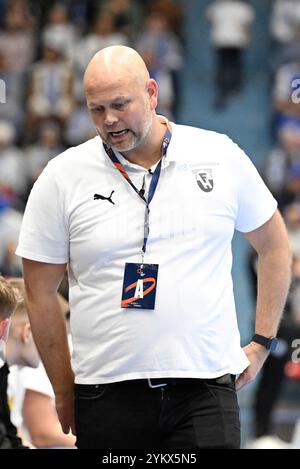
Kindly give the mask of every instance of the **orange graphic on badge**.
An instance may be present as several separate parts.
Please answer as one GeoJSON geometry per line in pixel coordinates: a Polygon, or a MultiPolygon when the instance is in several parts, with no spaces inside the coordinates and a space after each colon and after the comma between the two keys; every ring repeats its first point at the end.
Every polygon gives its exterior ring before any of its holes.
{"type": "MultiPolygon", "coordinates": [[[[144,297],[150,293],[155,287],[156,286],[156,282],[155,278],[151,277],[143,279],[142,280],[143,284],[147,283],[151,283],[151,284],[143,293],[143,297],[144,297]]],[[[126,307],[131,303],[141,298],[137,297],[134,296],[125,300],[122,300],[121,305],[121,307],[125,308],[126,307]]],[[[127,292],[131,290],[137,286],[138,281],[137,281],[126,287],[125,292],[127,292]]]]}

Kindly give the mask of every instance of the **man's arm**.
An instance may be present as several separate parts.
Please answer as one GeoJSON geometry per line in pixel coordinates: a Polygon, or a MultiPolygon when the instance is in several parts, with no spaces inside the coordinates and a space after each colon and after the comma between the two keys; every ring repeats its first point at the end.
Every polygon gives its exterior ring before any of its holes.
{"type": "Polygon", "coordinates": [[[34,338],[37,347],[54,390],[56,398],[56,407],[59,419],[64,433],[68,433],[70,429],[75,433],[74,420],[74,376],[71,368],[70,359],[70,355],[67,338],[65,319],[62,313],[58,300],[57,291],[66,269],[66,264],[50,264],[23,259],[24,276],[25,286],[25,298],[34,338]]]}
{"type": "MultiPolygon", "coordinates": [[[[256,333],[267,337],[276,336],[280,320],[285,303],[290,283],[291,271],[291,252],[287,233],[281,216],[277,210],[272,218],[259,228],[244,235],[258,253],[258,291],[256,312],[255,331],[256,333]]],[[[252,342],[244,348],[244,350],[250,362],[249,366],[239,377],[236,383],[237,391],[254,379],[261,368],[269,353],[264,346],[252,342]]]]}

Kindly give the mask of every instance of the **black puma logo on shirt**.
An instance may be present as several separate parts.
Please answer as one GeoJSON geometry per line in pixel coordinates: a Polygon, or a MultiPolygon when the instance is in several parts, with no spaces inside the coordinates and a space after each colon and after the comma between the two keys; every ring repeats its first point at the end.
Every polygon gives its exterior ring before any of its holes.
{"type": "Polygon", "coordinates": [[[99,200],[99,199],[103,200],[107,200],[114,205],[115,205],[115,204],[112,199],[111,200],[112,195],[115,191],[113,190],[110,195],[109,197],[106,197],[102,195],[98,194],[94,194],[94,200],[99,200]]]}

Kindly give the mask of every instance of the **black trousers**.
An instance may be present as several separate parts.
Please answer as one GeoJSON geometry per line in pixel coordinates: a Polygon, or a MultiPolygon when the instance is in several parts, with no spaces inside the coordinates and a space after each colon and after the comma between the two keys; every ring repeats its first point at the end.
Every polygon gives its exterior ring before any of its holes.
{"type": "Polygon", "coordinates": [[[225,97],[232,92],[239,91],[242,83],[242,56],[243,50],[240,48],[236,48],[224,47],[216,49],[217,55],[216,80],[217,91],[219,95],[225,97]]]}
{"type": "Polygon", "coordinates": [[[239,411],[233,375],[226,375],[215,379],[175,379],[171,378],[151,380],[152,385],[167,383],[164,387],[150,388],[147,380],[136,380],[100,385],[75,385],[75,418],[78,449],[191,449],[195,448],[236,449],[240,447],[240,430],[239,411]]]}

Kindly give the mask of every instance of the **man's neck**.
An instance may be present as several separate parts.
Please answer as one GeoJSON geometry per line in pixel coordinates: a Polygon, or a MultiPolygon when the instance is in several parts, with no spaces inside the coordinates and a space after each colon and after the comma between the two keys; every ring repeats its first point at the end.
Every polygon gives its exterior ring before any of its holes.
{"type": "Polygon", "coordinates": [[[151,134],[143,146],[128,152],[121,153],[128,161],[132,163],[140,166],[146,169],[150,169],[154,165],[160,160],[162,151],[162,145],[164,137],[166,130],[166,123],[163,122],[159,116],[156,116],[153,128],[151,134]]]}

